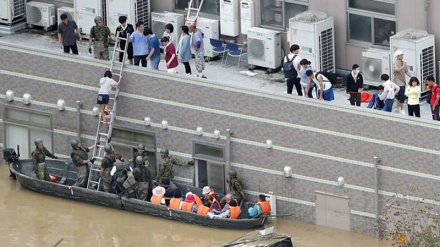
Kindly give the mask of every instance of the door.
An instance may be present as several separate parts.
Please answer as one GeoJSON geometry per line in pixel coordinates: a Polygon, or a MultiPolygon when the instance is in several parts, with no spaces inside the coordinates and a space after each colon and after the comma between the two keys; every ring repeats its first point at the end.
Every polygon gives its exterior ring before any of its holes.
{"type": "Polygon", "coordinates": [[[197,160],[196,175],[196,186],[200,188],[203,188],[204,186],[208,186],[208,162],[205,160],[197,160]]]}
{"type": "Polygon", "coordinates": [[[316,191],[316,202],[315,206],[316,216],[316,224],[339,229],[350,231],[350,216],[349,197],[335,195],[327,193],[321,192],[316,191]]]}
{"type": "Polygon", "coordinates": [[[6,147],[15,149],[18,154],[17,146],[19,146],[20,150],[20,158],[25,159],[29,159],[30,157],[29,133],[29,129],[26,127],[17,126],[8,124],[7,126],[6,124],[6,147]]]}

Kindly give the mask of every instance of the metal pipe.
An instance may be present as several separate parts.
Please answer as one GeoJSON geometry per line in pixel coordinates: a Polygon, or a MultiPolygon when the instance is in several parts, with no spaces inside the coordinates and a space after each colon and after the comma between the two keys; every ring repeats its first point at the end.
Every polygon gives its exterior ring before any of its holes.
{"type": "Polygon", "coordinates": [[[376,234],[376,237],[379,238],[380,236],[380,231],[379,218],[380,214],[379,209],[379,187],[378,166],[381,161],[380,158],[379,158],[375,156],[374,159],[375,160],[374,165],[374,179],[375,197],[375,211],[376,225],[378,226],[376,234]]]}
{"type": "MultiPolygon", "coordinates": [[[[234,132],[230,129],[226,129],[226,136],[225,155],[225,168],[224,181],[227,181],[228,177],[227,171],[228,172],[231,168],[231,144],[230,146],[231,141],[231,137],[233,133],[234,132]]],[[[225,190],[226,192],[228,188],[225,188],[225,190]]]]}
{"type": "Polygon", "coordinates": [[[77,138],[79,143],[81,143],[81,111],[80,113],[81,109],[82,103],[81,101],[76,101],[77,105],[77,138]]]}

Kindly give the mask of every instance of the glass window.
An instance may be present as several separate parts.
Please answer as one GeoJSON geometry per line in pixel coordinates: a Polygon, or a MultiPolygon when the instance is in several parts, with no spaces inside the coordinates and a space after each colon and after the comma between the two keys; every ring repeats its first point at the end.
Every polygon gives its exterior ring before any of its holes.
{"type": "Polygon", "coordinates": [[[349,8],[354,8],[373,12],[386,14],[391,15],[395,15],[395,6],[394,1],[386,2],[382,1],[370,0],[349,0],[349,8]]]}
{"type": "Polygon", "coordinates": [[[395,1],[389,0],[390,1],[383,0],[379,1],[375,0],[348,0],[349,40],[353,40],[365,42],[380,46],[389,46],[389,38],[396,33],[395,1]]]}
{"type": "Polygon", "coordinates": [[[216,147],[208,145],[204,145],[199,143],[196,143],[195,146],[195,155],[211,156],[214,157],[221,158],[223,161],[224,157],[224,151],[222,147],[216,147]]]}
{"type": "Polygon", "coordinates": [[[349,14],[350,39],[351,39],[368,42],[372,43],[371,22],[371,17],[358,15],[354,14],[349,14]]]}
{"type": "Polygon", "coordinates": [[[135,145],[142,143],[147,147],[151,149],[152,147],[154,150],[155,144],[155,136],[152,134],[141,133],[130,130],[122,129],[115,127],[112,132],[112,138],[115,140],[122,140],[127,141],[135,145]]]}
{"type": "MultiPolygon", "coordinates": [[[[200,13],[203,13],[215,15],[219,15],[220,11],[220,4],[219,0],[204,0],[201,8],[200,13]]],[[[185,11],[186,12],[189,5],[190,0],[174,0],[174,9],[177,10],[185,11]]],[[[199,5],[201,0],[194,0],[192,7],[196,9],[199,5]]]]}
{"type": "Polygon", "coordinates": [[[51,128],[52,126],[51,121],[51,116],[48,114],[41,114],[28,112],[27,110],[15,109],[10,108],[6,107],[5,110],[5,117],[6,121],[11,121],[24,124],[28,124],[35,125],[41,127],[46,127],[51,128]]]}
{"type": "Polygon", "coordinates": [[[284,30],[288,27],[289,23],[289,19],[304,11],[308,10],[308,0],[261,0],[260,5],[261,3],[261,25],[263,26],[272,27],[278,29],[284,30]]]}

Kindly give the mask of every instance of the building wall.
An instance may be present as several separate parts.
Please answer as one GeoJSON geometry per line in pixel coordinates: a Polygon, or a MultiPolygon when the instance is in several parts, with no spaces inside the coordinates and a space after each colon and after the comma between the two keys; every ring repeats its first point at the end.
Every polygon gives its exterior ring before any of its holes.
{"type": "MultiPolygon", "coordinates": [[[[432,134],[439,131],[440,123],[358,108],[339,106],[318,101],[233,87],[198,79],[130,67],[125,71],[119,100],[116,125],[156,134],[156,149],[168,148],[174,156],[189,160],[193,155],[193,142],[198,141],[214,144],[225,145],[225,129],[232,129],[234,133],[231,138],[231,166],[236,169],[249,198],[255,200],[258,194],[271,191],[277,195],[277,213],[282,214],[294,213],[292,217],[310,223],[315,223],[315,191],[350,196],[351,230],[373,234],[375,217],[374,191],[375,187],[373,157],[378,156],[383,160],[379,168],[379,192],[383,204],[394,193],[398,192],[420,198],[435,199],[434,190],[440,183],[440,171],[437,164],[440,151],[432,147],[440,146],[439,138],[432,138],[432,134]],[[293,177],[285,178],[282,171],[286,165],[292,167],[293,177]],[[344,187],[339,187],[336,181],[340,175],[347,181],[344,187]],[[205,131],[203,136],[197,136],[194,129],[201,125],[205,131]],[[159,127],[162,120],[169,121],[169,127],[166,131],[159,127]],[[221,130],[221,139],[214,139],[212,134],[215,129],[221,130]],[[151,118],[152,126],[144,126],[143,119],[147,116],[151,118]],[[266,149],[265,144],[268,139],[274,141],[273,149],[266,149]],[[418,192],[410,190],[412,185],[418,185],[418,192]]],[[[69,153],[69,140],[76,135],[76,100],[83,102],[81,113],[81,132],[84,142],[92,144],[98,120],[91,111],[96,104],[97,82],[109,65],[105,62],[55,53],[34,51],[9,45],[0,45],[1,59],[8,62],[1,67],[0,105],[35,110],[42,110],[52,114],[54,121],[54,150],[58,157],[69,153]],[[33,102],[29,107],[21,104],[21,96],[26,92],[31,94],[33,102]],[[17,98],[10,104],[4,100],[6,90],[13,90],[17,98]],[[67,109],[59,112],[54,105],[60,98],[66,100],[67,109]],[[43,62],[45,66],[34,66],[43,62]]],[[[189,183],[193,180],[193,167],[177,167],[176,178],[189,183]]],[[[4,143],[4,123],[0,121],[0,143],[4,143]]]]}

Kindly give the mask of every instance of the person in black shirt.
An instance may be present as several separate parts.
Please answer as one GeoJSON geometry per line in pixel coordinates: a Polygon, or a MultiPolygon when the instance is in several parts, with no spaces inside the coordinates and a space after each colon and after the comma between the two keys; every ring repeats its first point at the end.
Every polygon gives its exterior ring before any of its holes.
{"type": "Polygon", "coordinates": [[[349,100],[351,105],[361,106],[361,91],[363,87],[363,78],[359,71],[359,65],[355,64],[352,67],[352,72],[347,76],[346,83],[346,92],[349,96],[349,100]]]}
{"type": "MultiPolygon", "coordinates": [[[[120,16],[119,18],[119,22],[121,25],[116,28],[116,33],[120,32],[119,33],[119,37],[123,38],[127,38],[134,32],[134,28],[132,24],[128,24],[127,21],[127,17],[125,16],[120,16]]],[[[129,42],[127,50],[128,60],[129,60],[129,64],[133,64],[133,47],[131,42],[129,42]]],[[[121,39],[120,44],[120,49],[123,50],[125,49],[126,41],[121,39]]],[[[120,52],[119,57],[119,61],[122,62],[124,54],[123,52],[120,52]]]]}

